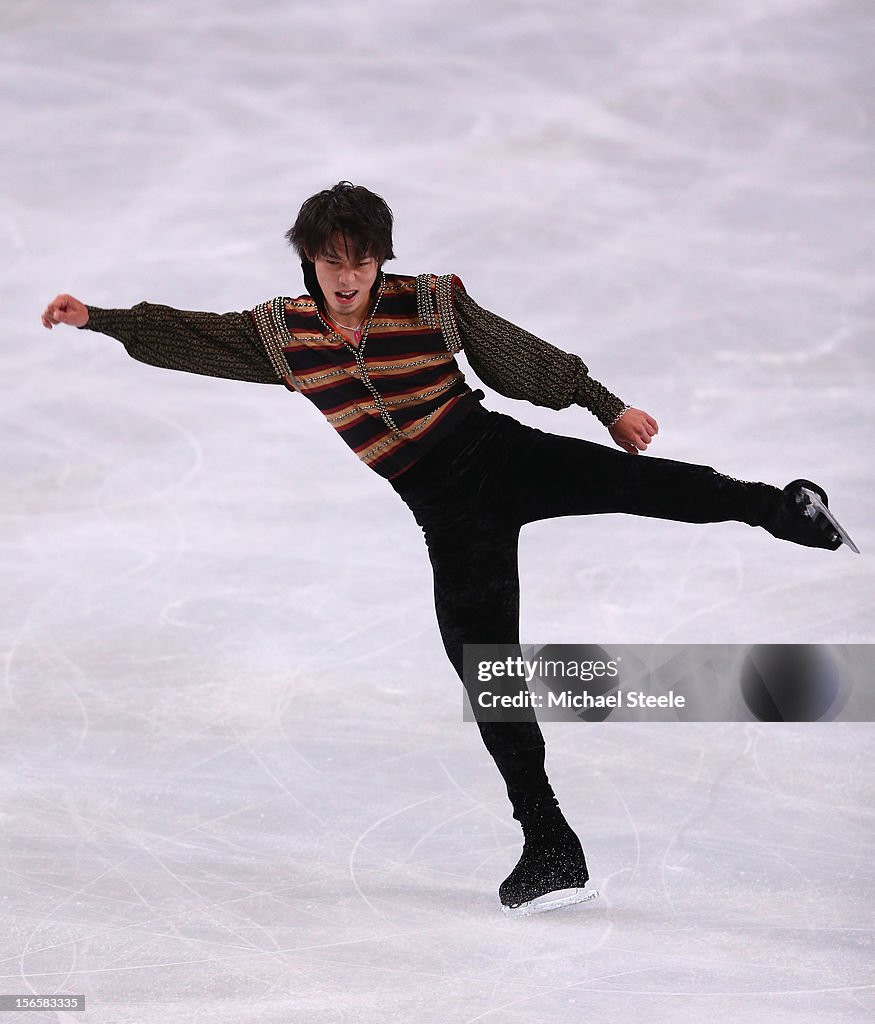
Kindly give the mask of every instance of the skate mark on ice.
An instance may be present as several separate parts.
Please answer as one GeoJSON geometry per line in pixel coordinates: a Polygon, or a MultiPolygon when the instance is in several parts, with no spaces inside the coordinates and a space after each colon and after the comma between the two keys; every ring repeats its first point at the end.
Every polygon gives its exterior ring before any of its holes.
{"type": "MultiPolygon", "coordinates": [[[[58,661],[70,667],[81,682],[84,678],[84,671],[60,648],[51,631],[37,627],[34,623],[38,621],[38,609],[42,606],[52,607],[54,603],[52,596],[57,590],[62,592],[63,584],[58,584],[31,602],[24,620],[12,636],[3,658],[3,674],[4,688],[9,702],[22,717],[27,717],[27,713],[17,698],[15,686],[13,666],[20,650],[22,660],[26,666],[28,659],[26,653],[28,646],[25,638],[32,631],[34,638],[31,643],[35,646],[55,652],[58,661]]],[[[55,684],[67,691],[79,710],[81,723],[75,745],[65,756],[68,761],[79,751],[90,730],[90,721],[87,706],[75,686],[65,679],[55,684]]],[[[20,765],[30,768],[30,764],[25,761],[20,751],[16,749],[15,755],[20,765]]]]}
{"type": "Polygon", "coordinates": [[[635,974],[643,973],[658,969],[655,967],[645,967],[604,975],[565,985],[558,985],[519,997],[490,1008],[475,1016],[467,1019],[463,1024],[475,1024],[479,1021],[485,1020],[490,1016],[497,1013],[533,1000],[539,1000],[558,993],[586,987],[595,983],[635,974]]]}
{"type": "Polygon", "coordinates": [[[355,865],[356,856],[360,847],[367,836],[386,822],[411,810],[437,800],[438,796],[433,795],[413,802],[403,807],[393,810],[374,822],[363,831],[356,840],[350,852],[348,859],[349,874],[354,887],[359,896],[375,915],[393,928],[397,926],[380,911],[363,891],[358,881],[355,865]]]}

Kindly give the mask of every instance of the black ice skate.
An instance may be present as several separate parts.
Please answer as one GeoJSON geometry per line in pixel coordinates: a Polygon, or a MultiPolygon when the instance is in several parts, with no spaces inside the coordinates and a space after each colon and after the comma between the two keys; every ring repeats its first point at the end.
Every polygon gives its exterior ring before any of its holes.
{"type": "Polygon", "coordinates": [[[826,498],[821,489],[805,480],[798,480],[793,483],[801,487],[804,514],[816,522],[820,519],[824,520],[829,524],[829,528],[836,534],[841,542],[848,546],[856,553],[860,553],[858,548],[849,535],[829,509],[826,498]]]}
{"type": "Polygon", "coordinates": [[[763,524],[773,536],[802,545],[833,550],[845,543],[858,553],[856,546],[828,509],[828,497],[822,488],[808,480],[798,479],[786,485],[780,493],[776,503],[763,524]]]}
{"type": "Polygon", "coordinates": [[[514,869],[499,887],[499,896],[503,911],[510,916],[526,916],[594,899],[598,896],[597,890],[584,890],[589,877],[583,851],[579,839],[561,815],[549,823],[523,824],[525,840],[522,856],[514,869]]]}

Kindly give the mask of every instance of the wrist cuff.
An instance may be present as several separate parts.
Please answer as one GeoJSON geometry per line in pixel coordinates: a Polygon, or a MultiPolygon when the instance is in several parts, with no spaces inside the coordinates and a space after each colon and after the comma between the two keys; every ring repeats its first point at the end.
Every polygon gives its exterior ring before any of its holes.
{"type": "Polygon", "coordinates": [[[624,403],[622,409],[611,422],[607,424],[608,428],[613,427],[618,421],[631,407],[630,405],[624,403]]]}

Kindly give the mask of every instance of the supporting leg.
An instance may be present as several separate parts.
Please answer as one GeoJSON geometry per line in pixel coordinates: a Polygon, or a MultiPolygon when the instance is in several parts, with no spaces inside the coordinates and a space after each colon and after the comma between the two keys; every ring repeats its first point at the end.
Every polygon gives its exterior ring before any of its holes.
{"type": "MultiPolygon", "coordinates": [[[[434,574],[435,609],[442,638],[449,659],[463,681],[463,644],[468,643],[519,644],[519,624],[518,529],[493,522],[468,524],[463,529],[427,532],[426,539],[434,574]]],[[[537,807],[542,814],[548,806],[556,810],[556,801],[544,768],[544,740],[534,712],[528,709],[522,722],[478,722],[479,731],[505,782],[515,817],[521,821],[537,807]]]]}
{"type": "MultiPolygon", "coordinates": [[[[581,844],[560,810],[544,767],[544,741],[533,710],[526,709],[526,722],[478,722],[481,736],[505,781],[515,817],[521,824],[525,841],[521,859],[499,888],[499,899],[507,912],[529,912],[540,898],[548,900],[537,909],[547,909],[583,899],[589,873],[581,844]]],[[[463,643],[519,643],[518,529],[493,523],[485,529],[482,520],[476,528],[427,534],[427,541],[434,572],[436,612],[446,651],[460,678],[463,678],[463,643]]]]}

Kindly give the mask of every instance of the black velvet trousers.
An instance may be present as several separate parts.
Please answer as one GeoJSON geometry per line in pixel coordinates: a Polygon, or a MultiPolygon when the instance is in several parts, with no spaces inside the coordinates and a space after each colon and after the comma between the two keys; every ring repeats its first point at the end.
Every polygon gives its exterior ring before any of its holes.
{"type": "MultiPolygon", "coordinates": [[[[446,653],[462,679],[464,643],[519,643],[518,537],[522,525],[551,517],[617,512],[694,523],[738,520],[759,526],[766,503],[780,492],[769,485],[739,481],[703,466],[626,452],[587,441],[543,432],[476,404],[460,425],[392,484],[423,530],[433,570],[436,615],[446,653]]],[[[518,821],[555,799],[544,769],[544,740],[533,711],[526,722],[478,723],[483,740],[503,776],[518,821]]]]}

